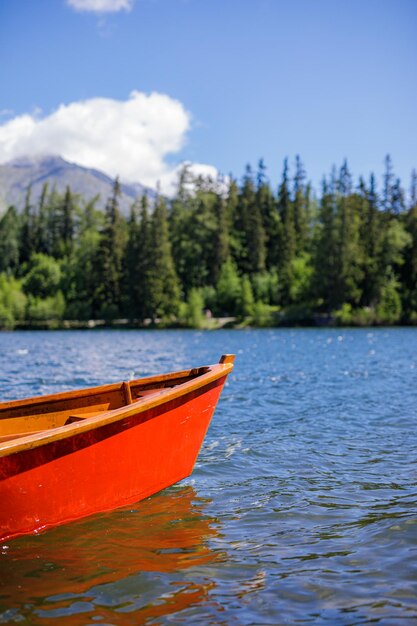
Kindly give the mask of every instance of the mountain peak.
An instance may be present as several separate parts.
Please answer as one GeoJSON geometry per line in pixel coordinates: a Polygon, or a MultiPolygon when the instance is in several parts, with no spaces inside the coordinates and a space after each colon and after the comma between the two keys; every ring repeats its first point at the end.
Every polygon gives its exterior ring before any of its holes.
{"type": "MultiPolygon", "coordinates": [[[[36,202],[41,193],[43,187],[46,182],[62,194],[68,185],[74,193],[80,195],[88,201],[98,195],[97,208],[104,209],[108,198],[112,191],[113,179],[106,174],[98,170],[81,166],[67,161],[59,155],[46,154],[33,156],[22,156],[0,166],[0,214],[12,204],[19,209],[23,206],[26,191],[30,187],[32,191],[32,201],[36,202]]],[[[120,206],[123,213],[127,214],[133,202],[139,197],[146,193],[151,197],[155,197],[155,191],[139,183],[133,183],[129,184],[121,183],[121,195],[120,206]]]]}

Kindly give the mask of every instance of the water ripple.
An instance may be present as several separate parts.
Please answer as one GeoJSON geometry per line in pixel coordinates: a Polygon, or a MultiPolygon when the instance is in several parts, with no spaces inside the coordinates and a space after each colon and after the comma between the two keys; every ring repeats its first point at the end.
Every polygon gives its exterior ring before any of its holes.
{"type": "Polygon", "coordinates": [[[348,625],[374,623],[388,626],[417,623],[417,459],[417,366],[415,329],[337,330],[285,330],[198,332],[193,331],[29,332],[0,334],[0,395],[4,399],[71,389],[217,361],[222,352],[235,352],[238,356],[191,478],[137,505],[5,544],[0,554],[0,623],[61,624],[76,626],[95,622],[103,624],[315,624],[348,625]]]}

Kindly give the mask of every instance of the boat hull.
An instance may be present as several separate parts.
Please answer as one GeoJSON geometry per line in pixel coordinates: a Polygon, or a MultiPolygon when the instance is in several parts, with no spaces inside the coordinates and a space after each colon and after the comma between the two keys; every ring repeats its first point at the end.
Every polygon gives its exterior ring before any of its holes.
{"type": "Polygon", "coordinates": [[[0,459],[0,538],[4,539],[36,531],[100,512],[137,502],[179,481],[191,473],[226,378],[223,376],[202,387],[143,411],[130,412],[128,416],[116,421],[35,447],[26,449],[0,459]]]}

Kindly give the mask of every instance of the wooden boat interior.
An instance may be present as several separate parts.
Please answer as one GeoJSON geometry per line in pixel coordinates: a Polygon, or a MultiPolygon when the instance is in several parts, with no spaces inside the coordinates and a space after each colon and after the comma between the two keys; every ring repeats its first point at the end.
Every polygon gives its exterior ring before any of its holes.
{"type": "Polygon", "coordinates": [[[201,367],[180,372],[122,382],[103,386],[14,401],[0,403],[0,449],[2,443],[43,432],[77,422],[133,404],[197,378],[208,372],[211,367],[201,367]]]}

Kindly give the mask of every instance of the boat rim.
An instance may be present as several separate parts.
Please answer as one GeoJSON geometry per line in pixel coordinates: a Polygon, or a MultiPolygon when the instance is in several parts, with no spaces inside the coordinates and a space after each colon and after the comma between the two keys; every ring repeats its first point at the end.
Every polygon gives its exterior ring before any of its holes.
{"type": "MultiPolygon", "coordinates": [[[[172,387],[167,387],[158,391],[154,394],[137,399],[134,403],[110,410],[106,410],[97,415],[72,424],[60,426],[5,442],[0,443],[0,458],[25,451],[74,436],[118,421],[144,412],[164,404],[168,400],[174,400],[202,388],[219,379],[227,376],[233,368],[234,355],[223,354],[219,363],[186,370],[137,379],[129,382],[136,382],[141,381],[148,382],[184,376],[196,374],[195,378],[172,387]],[[200,370],[206,370],[200,374],[200,370]]],[[[77,390],[70,391],[39,397],[39,402],[68,394],[77,396],[77,390]]],[[[101,389],[112,385],[106,385],[81,389],[78,393],[87,394],[96,389],[101,389]]],[[[26,400],[18,400],[23,406],[26,400]]]]}

